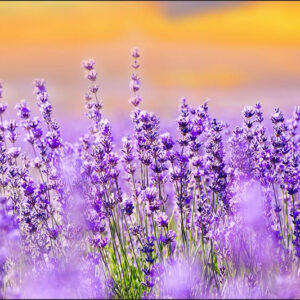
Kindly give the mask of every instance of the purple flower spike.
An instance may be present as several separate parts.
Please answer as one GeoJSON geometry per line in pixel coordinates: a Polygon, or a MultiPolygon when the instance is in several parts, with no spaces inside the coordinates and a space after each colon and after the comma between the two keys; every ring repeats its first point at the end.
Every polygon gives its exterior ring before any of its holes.
{"type": "Polygon", "coordinates": [[[0,115],[2,115],[6,110],[8,106],[6,103],[0,103],[0,115]]]}
{"type": "Polygon", "coordinates": [[[30,117],[30,113],[31,111],[27,105],[27,101],[24,99],[22,99],[20,103],[16,104],[15,108],[19,111],[18,112],[17,114],[20,118],[24,119],[28,119],[30,117]]]}
{"type": "Polygon", "coordinates": [[[140,56],[139,51],[137,47],[135,47],[131,50],[131,54],[133,58],[139,58],[140,56]]]}
{"type": "Polygon", "coordinates": [[[89,71],[93,69],[95,64],[95,61],[93,59],[90,59],[82,61],[81,66],[82,64],[82,67],[89,71]]]}
{"type": "Polygon", "coordinates": [[[156,223],[157,221],[158,226],[163,227],[167,227],[168,225],[168,216],[163,212],[159,212],[156,218],[156,223]]]}

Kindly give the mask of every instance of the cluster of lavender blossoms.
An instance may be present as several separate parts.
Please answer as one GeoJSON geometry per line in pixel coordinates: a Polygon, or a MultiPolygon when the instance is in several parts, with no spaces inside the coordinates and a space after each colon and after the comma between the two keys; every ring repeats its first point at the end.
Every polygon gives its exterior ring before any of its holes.
{"type": "MultiPolygon", "coordinates": [[[[270,119],[272,127],[269,131],[263,123],[264,119],[261,105],[247,106],[243,111],[242,124],[235,128],[210,116],[207,101],[197,107],[192,107],[185,98],[181,99],[178,116],[170,133],[160,129],[160,120],[156,115],[141,108],[142,99],[139,94],[141,83],[138,73],[140,54],[136,47],[131,54],[133,59],[129,103],[134,107],[131,114],[132,128],[122,139],[121,148],[116,147],[110,122],[102,117],[102,104],[94,59],[81,62],[89,85],[84,98],[90,125],[85,134],[72,144],[63,140],[59,125],[54,116],[45,81],[40,79],[34,81],[34,92],[41,117],[33,116],[27,101],[23,99],[16,105],[17,119],[5,120],[6,103],[0,102],[0,298],[250,298],[299,298],[300,270],[300,177],[299,136],[300,106],[296,107],[291,118],[287,119],[277,107],[270,119]]],[[[3,99],[3,86],[0,82],[0,99],[3,99]]]]}

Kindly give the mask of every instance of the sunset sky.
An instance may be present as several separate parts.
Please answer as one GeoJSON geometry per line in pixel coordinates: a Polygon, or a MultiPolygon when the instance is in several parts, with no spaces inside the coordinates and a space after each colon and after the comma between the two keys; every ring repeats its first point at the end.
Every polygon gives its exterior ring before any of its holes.
{"type": "Polygon", "coordinates": [[[87,86],[80,64],[81,60],[91,57],[95,59],[100,77],[101,93],[107,113],[114,116],[129,112],[131,108],[127,101],[130,96],[128,85],[130,74],[130,49],[134,46],[139,46],[141,53],[141,71],[143,106],[163,115],[171,114],[182,96],[186,96],[194,104],[201,103],[206,97],[210,98],[211,107],[216,115],[226,112],[229,114],[241,111],[244,105],[253,104],[259,100],[265,105],[265,111],[269,114],[274,106],[279,106],[288,112],[292,111],[293,106],[300,103],[300,2],[216,2],[210,1],[188,2],[91,2],[87,1],[75,2],[15,2],[0,2],[0,33],[1,37],[0,58],[0,77],[3,81],[5,101],[12,104],[24,98],[33,103],[32,84],[33,78],[42,77],[47,80],[52,101],[56,106],[58,114],[67,115],[75,119],[79,118],[84,110],[83,95],[87,86]]]}

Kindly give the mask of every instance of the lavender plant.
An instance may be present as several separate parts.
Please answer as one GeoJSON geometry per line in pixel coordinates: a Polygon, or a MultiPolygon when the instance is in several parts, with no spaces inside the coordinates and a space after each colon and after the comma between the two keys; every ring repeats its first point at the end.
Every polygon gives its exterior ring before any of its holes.
{"type": "MultiPolygon", "coordinates": [[[[242,125],[232,129],[229,125],[209,116],[208,101],[197,107],[191,107],[185,98],[181,99],[178,117],[174,123],[176,129],[169,132],[160,129],[160,120],[156,115],[141,108],[142,99],[139,94],[141,83],[138,73],[140,54],[136,47],[131,54],[133,59],[129,103],[134,106],[131,113],[132,127],[122,139],[121,148],[116,147],[111,125],[102,114],[103,103],[94,59],[81,62],[89,85],[84,99],[90,125],[86,132],[73,143],[64,141],[50,101],[45,80],[34,80],[34,91],[41,116],[33,116],[27,101],[23,99],[16,105],[17,119],[5,120],[6,103],[0,102],[0,286],[0,298],[238,298],[299,298],[300,260],[300,242],[299,153],[300,137],[299,133],[300,107],[296,107],[291,118],[287,120],[277,107],[271,117],[273,131],[266,130],[261,105],[247,106],[243,111],[242,125]]],[[[4,86],[0,83],[0,99],[4,86]]]]}

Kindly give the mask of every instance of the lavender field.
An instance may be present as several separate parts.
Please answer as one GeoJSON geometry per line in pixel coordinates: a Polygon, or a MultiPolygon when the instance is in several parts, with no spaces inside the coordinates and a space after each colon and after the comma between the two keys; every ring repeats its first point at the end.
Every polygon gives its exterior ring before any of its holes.
{"type": "Polygon", "coordinates": [[[91,59],[81,62],[87,83],[87,91],[84,98],[89,127],[71,143],[63,139],[44,79],[34,80],[34,92],[40,115],[34,116],[26,100],[22,100],[15,106],[16,118],[7,118],[7,111],[15,109],[5,103],[5,84],[0,84],[0,125],[0,185],[1,189],[0,208],[0,266],[1,298],[124,298],[128,299],[263,298],[300,298],[300,203],[299,192],[300,176],[299,135],[300,107],[295,107],[292,115],[284,115],[278,107],[270,114],[264,113],[260,103],[245,107],[241,113],[238,127],[212,117],[207,101],[194,108],[184,97],[180,100],[177,120],[173,120],[168,131],[161,126],[159,116],[143,109],[144,100],[140,95],[141,82],[139,75],[140,52],[135,47],[131,53],[132,59],[129,101],[131,126],[122,129],[120,124],[108,122],[103,113],[106,101],[102,96],[95,60],[91,59]],[[123,138],[115,140],[111,130],[125,133],[123,138]],[[273,124],[270,128],[265,125],[266,120],[273,124]]]}

